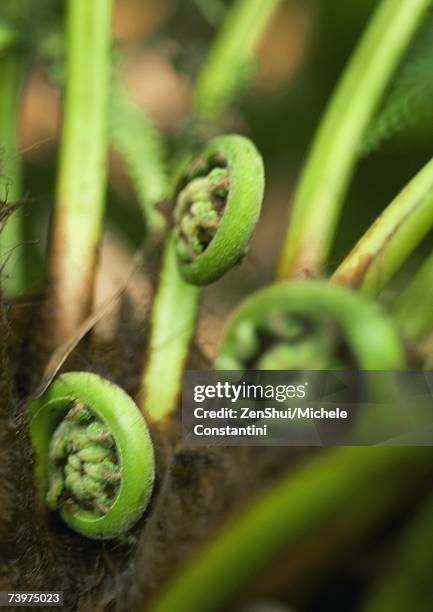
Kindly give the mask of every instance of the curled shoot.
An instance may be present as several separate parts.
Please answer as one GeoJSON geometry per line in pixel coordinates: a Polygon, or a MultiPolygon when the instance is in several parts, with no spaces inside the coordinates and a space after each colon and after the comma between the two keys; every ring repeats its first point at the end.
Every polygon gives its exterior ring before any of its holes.
{"type": "Polygon", "coordinates": [[[180,387],[182,373],[194,328],[200,291],[196,285],[205,285],[218,279],[243,257],[259,216],[264,188],[264,173],[262,159],[253,144],[243,136],[228,135],[213,139],[204,150],[189,166],[180,181],[177,193],[174,217],[175,227],[166,240],[159,284],[152,312],[149,357],[143,372],[140,396],[140,404],[147,418],[154,422],[162,421],[174,411],[180,387]]]}
{"type": "Polygon", "coordinates": [[[62,518],[72,529],[91,539],[112,539],[125,534],[141,516],[149,501],[152,491],[154,476],[154,462],[153,449],[146,423],[132,399],[119,387],[92,373],[74,372],[62,375],[54,381],[42,397],[32,402],[29,409],[29,418],[31,439],[36,455],[36,479],[41,501],[52,511],[58,510],[62,518]]]}
{"type": "Polygon", "coordinates": [[[181,274],[187,282],[198,285],[203,285],[213,282],[221,277],[245,255],[251,237],[259,218],[264,189],[264,170],[262,158],[251,141],[240,135],[225,135],[211,140],[200,155],[192,162],[181,180],[177,194],[174,215],[176,243],[176,249],[181,274]]]}
{"type": "Polygon", "coordinates": [[[349,367],[363,370],[400,369],[404,367],[405,357],[396,330],[378,305],[346,289],[321,281],[302,281],[304,282],[281,283],[257,292],[241,305],[227,325],[215,364],[217,369],[226,370],[261,369],[285,370],[320,369],[345,369],[349,367]]]}

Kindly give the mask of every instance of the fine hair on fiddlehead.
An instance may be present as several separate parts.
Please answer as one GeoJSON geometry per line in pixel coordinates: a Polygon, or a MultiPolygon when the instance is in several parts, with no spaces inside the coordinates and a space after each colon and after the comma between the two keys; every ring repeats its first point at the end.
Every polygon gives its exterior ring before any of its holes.
{"type": "Polygon", "coordinates": [[[181,261],[188,263],[195,261],[207,248],[218,230],[227,200],[230,178],[226,162],[223,158],[215,156],[207,160],[202,157],[197,158],[191,166],[185,184],[177,196],[174,214],[176,240],[176,250],[181,261]]]}
{"type": "Polygon", "coordinates": [[[113,436],[101,420],[86,406],[80,402],[76,402],[56,429],[50,442],[49,455],[53,465],[46,500],[47,504],[51,510],[55,510],[65,503],[73,510],[80,508],[88,510],[98,516],[106,513],[115,501],[120,484],[121,475],[119,465],[119,460],[113,436]]]}
{"type": "Polygon", "coordinates": [[[243,258],[247,251],[250,240],[259,218],[264,190],[264,167],[262,158],[253,143],[248,139],[239,135],[229,134],[212,139],[187,168],[180,181],[176,194],[176,200],[173,217],[176,249],[181,274],[187,282],[199,285],[206,285],[218,279],[243,258]]]}
{"type": "Polygon", "coordinates": [[[154,206],[168,195],[168,171],[166,161],[166,153],[164,139],[145,112],[134,101],[125,87],[116,79],[112,98],[109,131],[111,143],[116,151],[121,155],[127,172],[133,185],[148,230],[159,229],[163,223],[163,219],[154,206]]]}

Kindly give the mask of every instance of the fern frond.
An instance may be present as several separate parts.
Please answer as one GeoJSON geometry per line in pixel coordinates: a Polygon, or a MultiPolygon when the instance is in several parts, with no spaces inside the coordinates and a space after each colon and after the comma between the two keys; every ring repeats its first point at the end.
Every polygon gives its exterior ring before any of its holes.
{"type": "Polygon", "coordinates": [[[161,228],[163,221],[161,213],[155,208],[156,204],[168,196],[169,184],[165,145],[162,136],[145,113],[132,99],[124,87],[117,83],[114,88],[111,113],[110,130],[110,138],[112,146],[121,156],[124,162],[126,170],[133,184],[148,230],[152,231],[161,228]]]}
{"type": "Polygon", "coordinates": [[[396,78],[382,109],[368,131],[361,150],[361,155],[365,156],[378,149],[383,143],[410,127],[433,117],[433,16],[427,21],[418,43],[403,65],[396,78]]]}

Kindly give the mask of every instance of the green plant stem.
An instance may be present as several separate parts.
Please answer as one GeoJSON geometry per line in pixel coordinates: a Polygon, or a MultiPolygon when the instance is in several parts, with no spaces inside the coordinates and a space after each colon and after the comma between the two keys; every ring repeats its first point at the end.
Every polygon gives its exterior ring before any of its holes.
{"type": "Polygon", "coordinates": [[[173,233],[166,241],[157,293],[152,311],[151,330],[149,349],[150,359],[143,374],[142,394],[140,404],[144,413],[149,421],[161,421],[171,413],[176,405],[183,368],[194,328],[198,303],[199,292],[198,288],[185,282],[178,271],[178,266],[173,233]]]}
{"type": "Polygon", "coordinates": [[[372,295],[378,294],[401,266],[409,255],[433,227],[433,158],[424,167],[385,210],[356,245],[334,273],[331,280],[336,283],[358,289],[367,294],[372,295]]]}
{"type": "MultiPolygon", "coordinates": [[[[13,204],[22,197],[21,176],[22,169],[21,159],[18,149],[17,135],[18,117],[20,107],[19,103],[24,73],[22,52],[18,49],[13,48],[0,57],[0,147],[1,151],[0,164],[0,201],[13,204]]],[[[0,265],[4,266],[2,272],[2,282],[5,295],[14,296],[23,292],[26,287],[26,270],[24,254],[24,246],[23,214],[22,209],[17,209],[8,219],[0,233],[0,265]]]]}
{"type": "Polygon", "coordinates": [[[341,210],[359,155],[359,151],[368,126],[393,73],[431,3],[430,0],[382,0],[346,69],[322,121],[303,171],[294,199],[291,216],[277,271],[277,279],[314,276],[320,272],[322,265],[330,250],[341,210]]]}
{"type": "Polygon", "coordinates": [[[347,546],[348,537],[337,543],[336,531],[347,529],[354,539],[367,527],[385,515],[396,501],[407,495],[407,491],[427,468],[432,455],[427,449],[373,447],[369,448],[345,448],[323,454],[295,473],[288,476],[250,506],[198,554],[148,610],[152,612],[202,612],[204,600],[208,612],[224,609],[229,599],[260,571],[283,553],[290,555],[291,581],[296,578],[296,562],[302,565],[303,554],[315,548],[319,555],[337,554],[335,548],[347,546]],[[323,534],[329,529],[333,536],[323,543],[323,534]]]}
{"type": "Polygon", "coordinates": [[[49,259],[49,295],[53,316],[50,321],[49,333],[56,347],[70,337],[91,310],[98,245],[100,240],[106,182],[106,169],[110,68],[111,0],[69,0],[67,15],[67,79],[58,181],[49,259]]]}
{"type": "Polygon", "coordinates": [[[226,17],[200,73],[197,82],[195,93],[195,115],[200,119],[208,121],[216,121],[221,117],[236,92],[245,81],[242,74],[253,59],[256,48],[271,18],[282,0],[236,0],[232,8],[226,13],[226,17]]]}
{"type": "Polygon", "coordinates": [[[404,538],[393,557],[394,568],[385,580],[369,598],[363,608],[363,612],[382,612],[386,611],[399,612],[406,612],[411,609],[420,612],[430,612],[432,607],[433,591],[431,576],[431,569],[433,565],[433,549],[430,536],[433,528],[433,496],[427,502],[404,535],[404,538]]]}
{"type": "Polygon", "coordinates": [[[220,22],[226,12],[226,8],[223,0],[194,0],[195,4],[202,14],[205,19],[211,24],[215,26],[220,22]]]}
{"type": "Polygon", "coordinates": [[[414,341],[423,340],[433,329],[433,251],[423,264],[408,286],[399,297],[394,307],[394,312],[397,323],[405,337],[409,338],[414,341]]]}
{"type": "MultiPolygon", "coordinates": [[[[173,254],[172,238],[170,236],[166,242],[162,274],[164,281],[160,283],[153,308],[151,336],[151,343],[143,376],[140,394],[141,398],[140,404],[149,418],[161,419],[174,410],[181,385],[181,376],[191,338],[194,331],[196,315],[198,308],[199,291],[185,282],[181,276],[177,263],[169,264],[173,254]],[[184,308],[190,310],[182,315],[188,323],[184,333],[171,335],[169,361],[161,359],[160,354],[154,347],[158,345],[157,339],[166,337],[169,327],[165,327],[167,323],[172,324],[178,320],[180,309],[176,296],[178,291],[184,298],[184,308]],[[152,373],[160,373],[163,365],[164,379],[159,384],[151,382],[152,373]],[[159,404],[163,406],[162,410],[157,409],[159,404]],[[151,416],[156,409],[156,418],[151,416]],[[160,401],[158,387],[162,395],[160,401]],[[148,384],[152,385],[151,389],[146,388],[148,384]]],[[[237,0],[228,13],[198,77],[195,93],[194,120],[217,121],[227,108],[236,90],[235,86],[247,61],[252,59],[254,50],[270,18],[278,6],[280,0],[237,0]]],[[[191,151],[183,151],[174,165],[177,174],[178,168],[184,168],[187,160],[191,159],[191,151]]]]}

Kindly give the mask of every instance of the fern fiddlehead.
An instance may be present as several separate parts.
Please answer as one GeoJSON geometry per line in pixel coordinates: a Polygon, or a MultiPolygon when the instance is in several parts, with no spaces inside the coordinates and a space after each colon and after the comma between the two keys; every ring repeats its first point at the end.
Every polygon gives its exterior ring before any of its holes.
{"type": "Polygon", "coordinates": [[[188,166],[179,183],[174,214],[175,226],[166,244],[159,286],[152,314],[152,331],[150,341],[150,359],[145,368],[142,379],[143,409],[149,420],[160,421],[174,409],[182,370],[193,331],[200,290],[194,285],[205,285],[221,277],[243,257],[254,229],[258,221],[264,189],[264,175],[263,162],[255,147],[247,138],[237,135],[225,135],[211,140],[200,155],[188,166]],[[167,375],[167,364],[170,364],[170,375],[167,375]]]}
{"type": "Polygon", "coordinates": [[[189,167],[181,181],[174,211],[176,246],[181,274],[187,282],[200,285],[208,284],[218,279],[243,257],[259,217],[264,188],[264,171],[263,162],[254,145],[247,138],[237,135],[226,135],[211,140],[203,151],[189,167]]]}
{"type": "Polygon", "coordinates": [[[310,369],[346,369],[347,367],[366,370],[397,369],[404,367],[405,357],[398,337],[393,327],[379,307],[365,298],[345,289],[334,287],[327,282],[317,281],[304,281],[293,283],[282,283],[259,291],[244,302],[229,322],[219,349],[215,365],[219,369],[279,369],[283,370],[310,369]]]}
{"type": "Polygon", "coordinates": [[[42,397],[32,402],[29,409],[29,425],[32,442],[36,455],[36,481],[42,503],[47,505],[51,510],[58,510],[66,523],[74,530],[89,538],[96,539],[110,539],[125,534],[139,518],[146,507],[151,495],[154,476],[154,461],[152,443],[144,420],[134,402],[120,388],[95,374],[79,372],[73,372],[62,375],[54,381],[42,397]]]}
{"type": "MultiPolygon", "coordinates": [[[[181,376],[190,341],[193,334],[199,294],[196,287],[184,280],[188,275],[193,283],[204,284],[209,271],[201,268],[211,258],[205,249],[200,253],[194,253],[190,256],[197,255],[196,261],[184,262],[179,266],[172,265],[178,251],[186,258],[186,250],[177,241],[177,249],[171,233],[166,242],[160,283],[153,307],[149,357],[143,372],[140,394],[140,404],[148,418],[153,420],[154,407],[158,405],[156,420],[161,419],[174,410],[180,387],[181,376]],[[167,333],[167,322],[175,321],[182,307],[182,328],[174,334],[167,333]],[[164,371],[164,389],[160,383],[155,383],[152,374],[164,371]]],[[[239,76],[246,65],[254,56],[257,45],[272,16],[280,5],[280,0],[271,0],[265,3],[255,0],[236,0],[226,13],[221,27],[197,79],[194,94],[193,125],[218,121],[233,99],[240,81],[239,76]]],[[[219,275],[224,267],[215,262],[211,266],[219,275]]],[[[190,221],[197,228],[197,218],[190,221]]],[[[215,246],[221,240],[214,236],[215,246]]],[[[201,210],[200,216],[211,211],[201,210]]],[[[213,246],[209,253],[215,252],[217,247],[213,246]]],[[[221,225],[227,222],[221,218],[221,225]]],[[[242,254],[242,248],[237,253],[242,254]]]]}

